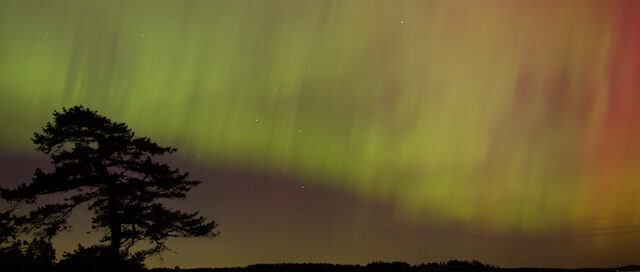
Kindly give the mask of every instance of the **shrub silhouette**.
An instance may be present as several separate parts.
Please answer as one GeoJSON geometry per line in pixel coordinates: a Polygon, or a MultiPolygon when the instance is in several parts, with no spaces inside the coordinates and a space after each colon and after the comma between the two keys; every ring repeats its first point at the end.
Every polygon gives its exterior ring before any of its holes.
{"type": "Polygon", "coordinates": [[[55,251],[50,242],[42,239],[34,239],[30,242],[22,241],[17,240],[7,246],[0,248],[0,268],[4,271],[37,272],[43,272],[52,271],[55,258],[55,251]]]}
{"type": "Polygon", "coordinates": [[[108,247],[99,245],[93,246],[86,248],[79,244],[77,249],[70,253],[65,253],[57,265],[55,271],[64,272],[76,272],[86,271],[97,272],[124,271],[129,272],[142,271],[146,271],[141,259],[131,258],[123,254],[114,260],[108,247]]]}

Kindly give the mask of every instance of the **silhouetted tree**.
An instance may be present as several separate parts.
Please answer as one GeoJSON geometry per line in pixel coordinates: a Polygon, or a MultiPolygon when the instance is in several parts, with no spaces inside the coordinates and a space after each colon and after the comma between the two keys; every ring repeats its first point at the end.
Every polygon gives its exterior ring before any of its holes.
{"type": "Polygon", "coordinates": [[[81,106],[76,106],[61,112],[53,111],[54,121],[46,124],[40,133],[36,132],[32,140],[37,146],[37,150],[49,155],[55,169],[48,173],[36,168],[32,183],[19,185],[16,189],[0,189],[2,198],[11,202],[36,203],[38,195],[61,194],[66,197],[63,201],[40,206],[28,214],[26,225],[29,231],[35,231],[39,237],[52,237],[60,231],[68,228],[67,219],[75,207],[87,203],[89,210],[93,212],[92,225],[93,230],[107,230],[102,242],[109,242],[109,252],[115,257],[124,253],[129,254],[129,249],[138,241],[145,240],[151,243],[153,247],[137,252],[135,256],[142,257],[166,250],[165,241],[171,237],[213,237],[217,235],[215,222],[199,216],[197,212],[189,213],[168,209],[159,201],[165,199],[183,199],[188,191],[201,182],[188,179],[188,174],[156,161],[155,157],[177,151],[173,148],[160,146],[146,137],[137,137],[126,124],[112,121],[96,112],[81,106]]]}

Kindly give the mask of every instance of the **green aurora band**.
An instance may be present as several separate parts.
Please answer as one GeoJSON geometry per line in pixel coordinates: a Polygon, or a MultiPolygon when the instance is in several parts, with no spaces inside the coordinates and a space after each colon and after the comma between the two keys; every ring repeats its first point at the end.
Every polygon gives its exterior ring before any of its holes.
{"type": "MultiPolygon", "coordinates": [[[[131,126],[136,133],[179,148],[178,159],[199,167],[232,167],[294,176],[309,186],[342,188],[361,199],[391,203],[396,220],[421,225],[459,223],[490,233],[515,233],[531,237],[556,231],[597,231],[585,246],[592,255],[618,248],[640,251],[640,25],[640,1],[163,1],[3,1],[0,16],[0,152],[6,157],[35,153],[29,137],[49,119],[53,111],[80,103],[131,126]],[[597,230],[627,229],[623,236],[597,230]],[[636,246],[620,245],[622,241],[635,241],[636,246]]],[[[228,265],[245,264],[240,256],[228,265]]],[[[606,264],[632,260],[611,258],[606,264]]]]}

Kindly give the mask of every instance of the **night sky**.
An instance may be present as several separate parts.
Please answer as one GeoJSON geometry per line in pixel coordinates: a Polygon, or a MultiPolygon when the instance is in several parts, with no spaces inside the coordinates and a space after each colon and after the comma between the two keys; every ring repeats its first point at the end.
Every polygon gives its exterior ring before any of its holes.
{"type": "MultiPolygon", "coordinates": [[[[416,263],[472,258],[500,266],[616,266],[640,262],[640,1],[323,1],[319,0],[159,1],[59,1],[3,0],[0,4],[0,185],[10,187],[29,181],[36,167],[48,167],[48,158],[36,152],[30,138],[61,108],[81,104],[118,121],[126,122],[137,134],[180,150],[163,160],[204,182],[183,201],[171,202],[173,207],[200,212],[220,223],[220,236],[213,239],[182,239],[169,242],[172,251],[146,261],[149,266],[213,267],[286,262],[312,262],[360,264],[378,260],[416,263]]],[[[89,213],[78,210],[72,218],[74,229],[53,240],[59,252],[95,242],[101,234],[89,234],[89,213]]]]}

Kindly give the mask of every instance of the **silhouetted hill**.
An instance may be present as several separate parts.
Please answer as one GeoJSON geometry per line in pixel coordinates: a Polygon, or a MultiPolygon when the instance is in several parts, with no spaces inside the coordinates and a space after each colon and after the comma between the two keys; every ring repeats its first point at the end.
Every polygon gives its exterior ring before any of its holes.
{"type": "Polygon", "coordinates": [[[358,265],[318,264],[311,263],[293,264],[258,264],[245,267],[225,268],[209,268],[181,269],[177,267],[173,269],[167,268],[156,268],[149,270],[153,272],[174,272],[178,271],[189,272],[430,272],[453,271],[495,271],[526,272],[530,271],[539,272],[584,272],[607,271],[615,272],[618,271],[640,271],[640,266],[636,265],[608,269],[602,268],[568,269],[538,268],[499,268],[495,266],[483,264],[477,261],[463,261],[453,260],[445,263],[433,263],[414,265],[413,266],[403,262],[374,262],[364,266],[358,265]]]}

